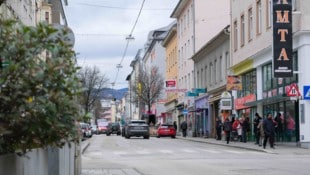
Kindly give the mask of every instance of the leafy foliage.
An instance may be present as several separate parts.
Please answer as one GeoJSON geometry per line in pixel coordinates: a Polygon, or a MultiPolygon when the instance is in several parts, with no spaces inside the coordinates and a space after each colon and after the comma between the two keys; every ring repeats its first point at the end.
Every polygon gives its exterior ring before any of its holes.
{"type": "Polygon", "coordinates": [[[0,57],[2,61],[2,68],[0,68],[0,154],[19,151],[25,152],[30,149],[38,147],[55,146],[61,147],[65,143],[69,141],[78,141],[79,136],[76,122],[79,116],[79,107],[76,100],[80,90],[79,86],[80,82],[76,75],[78,68],[75,63],[75,53],[72,49],[72,46],[66,41],[67,31],[63,30],[60,31],[45,23],[41,23],[35,27],[25,26],[18,22],[13,20],[0,21],[0,57]]]}

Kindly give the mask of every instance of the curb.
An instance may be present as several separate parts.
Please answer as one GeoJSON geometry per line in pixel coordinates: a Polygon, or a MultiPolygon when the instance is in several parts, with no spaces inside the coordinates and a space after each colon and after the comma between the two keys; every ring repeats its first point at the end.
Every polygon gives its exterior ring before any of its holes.
{"type": "Polygon", "coordinates": [[[196,142],[209,144],[216,145],[224,146],[228,147],[232,147],[240,149],[249,150],[253,151],[262,152],[276,154],[276,153],[269,152],[268,150],[258,149],[246,147],[237,145],[225,144],[221,143],[207,142],[209,141],[197,140],[188,138],[176,137],[178,139],[191,141],[196,142]]]}
{"type": "Polygon", "coordinates": [[[86,150],[90,144],[89,140],[84,147],[83,145],[82,147],[81,154],[83,154],[86,150]]]}

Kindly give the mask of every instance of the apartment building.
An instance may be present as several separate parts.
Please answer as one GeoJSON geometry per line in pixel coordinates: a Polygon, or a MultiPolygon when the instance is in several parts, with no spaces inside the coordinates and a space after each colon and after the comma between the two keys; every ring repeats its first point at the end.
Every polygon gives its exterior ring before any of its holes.
{"type": "Polygon", "coordinates": [[[266,116],[267,113],[271,113],[274,117],[278,116],[278,122],[280,126],[277,131],[277,136],[276,141],[281,142],[295,142],[304,147],[309,147],[310,135],[310,123],[306,119],[310,112],[309,107],[310,103],[307,98],[310,94],[308,93],[310,81],[305,75],[310,72],[306,65],[309,65],[309,60],[305,58],[309,55],[309,30],[310,26],[306,19],[310,12],[310,5],[304,1],[298,0],[277,1],[267,0],[253,0],[249,1],[233,0],[231,7],[232,14],[231,23],[231,49],[232,65],[231,69],[234,74],[242,77],[242,90],[235,92],[235,107],[237,116],[248,116],[252,120],[255,113],[257,112],[262,116],[266,116]],[[277,34],[273,32],[273,23],[276,21],[285,21],[292,24],[292,32],[282,36],[292,35],[292,56],[286,59],[292,61],[292,77],[274,77],[274,51],[273,40],[277,34]],[[290,5],[291,9],[292,19],[284,13],[279,13],[273,10],[274,4],[280,4],[286,7],[290,5]],[[292,89],[297,93],[297,97],[289,97],[292,89]]]}
{"type": "Polygon", "coordinates": [[[177,49],[177,25],[175,20],[172,25],[167,35],[162,44],[166,51],[166,61],[165,59],[166,65],[165,86],[165,91],[167,95],[166,94],[167,97],[165,103],[165,121],[163,122],[170,122],[177,121],[177,115],[176,117],[175,107],[177,104],[178,93],[177,92],[178,68],[177,49]]]}
{"type": "MultiPolygon", "coordinates": [[[[206,89],[202,94],[206,93],[207,83],[206,78],[209,73],[202,73],[200,66],[198,71],[194,65],[193,57],[205,47],[206,43],[208,43],[224,29],[230,22],[230,1],[228,0],[215,1],[201,0],[180,0],[170,17],[177,19],[178,47],[178,66],[179,64],[178,87],[181,90],[185,89],[185,92],[179,92],[177,109],[179,121],[186,119],[189,127],[189,135],[194,135],[198,133],[202,133],[206,134],[208,124],[211,128],[211,122],[206,120],[207,109],[204,110],[203,117],[197,115],[195,100],[196,96],[195,92],[193,93],[196,89],[206,89]]],[[[218,97],[218,94],[212,94],[217,97],[218,97]]],[[[203,105],[208,107],[208,103],[203,105]]],[[[212,86],[217,87],[212,83],[212,86]]],[[[214,97],[213,101],[215,101],[214,97]]]]}

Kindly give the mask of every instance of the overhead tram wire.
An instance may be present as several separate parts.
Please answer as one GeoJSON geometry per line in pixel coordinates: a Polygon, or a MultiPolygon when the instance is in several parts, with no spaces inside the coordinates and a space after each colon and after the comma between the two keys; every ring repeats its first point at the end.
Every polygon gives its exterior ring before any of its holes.
{"type": "MultiPolygon", "coordinates": [[[[128,47],[130,40],[130,39],[134,38],[132,36],[134,30],[136,26],[142,11],[145,1],[146,0],[143,0],[143,1],[140,8],[138,15],[133,26],[132,31],[131,29],[130,33],[126,39],[127,41],[125,49],[123,53],[122,58],[119,64],[117,65],[121,65],[126,55],[128,48],[128,47]]],[[[117,67],[117,71],[116,76],[113,83],[112,82],[112,86],[116,84],[116,81],[118,77],[119,71],[119,69],[122,67],[117,67]]]]}

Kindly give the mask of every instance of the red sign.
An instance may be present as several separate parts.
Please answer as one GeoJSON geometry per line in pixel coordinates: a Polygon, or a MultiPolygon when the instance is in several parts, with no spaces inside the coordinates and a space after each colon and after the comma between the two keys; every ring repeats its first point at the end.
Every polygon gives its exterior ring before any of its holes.
{"type": "Polygon", "coordinates": [[[287,96],[291,97],[294,96],[301,96],[301,95],[298,88],[297,84],[293,83],[295,84],[291,84],[289,88],[288,87],[287,96]]]}
{"type": "Polygon", "coordinates": [[[237,110],[247,108],[249,107],[244,105],[246,104],[244,103],[256,101],[256,97],[255,94],[250,94],[250,95],[240,98],[238,98],[234,100],[235,108],[237,110]]]}
{"type": "Polygon", "coordinates": [[[166,88],[175,88],[176,86],[176,80],[167,80],[166,83],[166,88]]]}

